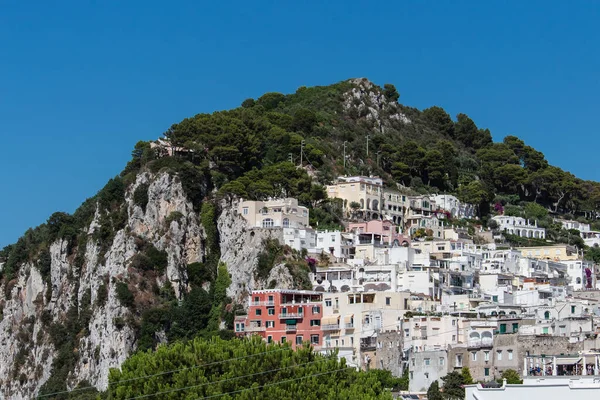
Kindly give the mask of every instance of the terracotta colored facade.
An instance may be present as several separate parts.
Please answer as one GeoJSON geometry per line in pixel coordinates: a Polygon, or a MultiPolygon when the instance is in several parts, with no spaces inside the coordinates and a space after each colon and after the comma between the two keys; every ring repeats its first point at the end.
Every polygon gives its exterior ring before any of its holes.
{"type": "Polygon", "coordinates": [[[316,348],[321,348],[323,337],[321,326],[321,321],[323,313],[322,304],[322,293],[310,291],[275,289],[253,291],[249,298],[248,315],[236,317],[235,322],[235,332],[237,336],[258,335],[268,342],[289,342],[294,349],[305,342],[309,342],[316,348]]]}

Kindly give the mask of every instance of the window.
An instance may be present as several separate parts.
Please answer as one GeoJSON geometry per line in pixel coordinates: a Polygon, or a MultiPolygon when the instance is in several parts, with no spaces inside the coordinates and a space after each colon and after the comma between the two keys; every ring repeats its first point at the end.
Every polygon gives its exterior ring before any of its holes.
{"type": "Polygon", "coordinates": [[[484,374],[485,376],[489,376],[490,370],[489,368],[484,368],[484,374]]]}
{"type": "Polygon", "coordinates": [[[311,335],[311,344],[314,345],[319,345],[319,335],[311,335]]]}
{"type": "Polygon", "coordinates": [[[484,361],[488,361],[490,360],[489,353],[491,352],[487,351],[484,351],[484,361]]]}
{"type": "Polygon", "coordinates": [[[439,366],[444,366],[445,363],[445,359],[442,357],[440,357],[439,360],[439,366]]]}
{"type": "Polygon", "coordinates": [[[267,218],[262,221],[262,227],[265,228],[272,228],[274,226],[274,222],[273,219],[269,218],[267,218]]]}
{"type": "Polygon", "coordinates": [[[550,313],[549,311],[545,311],[544,315],[544,319],[548,320],[550,317],[550,313]]]}
{"type": "Polygon", "coordinates": [[[512,331],[513,333],[517,333],[519,329],[519,324],[517,323],[513,323],[512,326],[512,331]]]}
{"type": "Polygon", "coordinates": [[[500,361],[502,360],[502,352],[503,351],[499,350],[497,352],[497,360],[500,361]]]}
{"type": "Polygon", "coordinates": [[[452,335],[452,340],[453,342],[456,341],[456,335],[452,335]]]}
{"type": "Polygon", "coordinates": [[[282,224],[284,228],[289,228],[290,224],[290,222],[288,218],[284,218],[282,224]]]}
{"type": "Polygon", "coordinates": [[[452,320],[452,326],[455,326],[456,324],[456,320],[452,320]]]}
{"type": "Polygon", "coordinates": [[[267,343],[272,343],[273,339],[272,336],[267,336],[267,343]]]}
{"type": "Polygon", "coordinates": [[[315,320],[310,320],[310,326],[319,326],[321,325],[321,321],[317,319],[313,319],[315,320]]]}
{"type": "Polygon", "coordinates": [[[331,242],[333,242],[334,244],[335,240],[335,235],[331,235],[331,242]]]}
{"type": "Polygon", "coordinates": [[[471,352],[471,360],[473,361],[477,361],[477,352],[471,352]]]}
{"type": "Polygon", "coordinates": [[[318,306],[313,306],[312,309],[312,313],[315,314],[319,314],[320,312],[320,307],[318,306]]]}
{"type": "Polygon", "coordinates": [[[287,340],[285,336],[282,336],[281,339],[281,343],[283,343],[281,344],[286,343],[287,340]]]}
{"type": "Polygon", "coordinates": [[[572,315],[574,312],[575,314],[576,306],[573,305],[572,307],[571,305],[571,311],[572,315]]]}
{"type": "Polygon", "coordinates": [[[297,335],[299,336],[296,336],[296,345],[302,345],[303,341],[303,337],[301,335],[297,335]]]}
{"type": "Polygon", "coordinates": [[[256,315],[259,316],[262,314],[262,310],[260,309],[256,309],[255,312],[256,315]]]}
{"type": "Polygon", "coordinates": [[[425,358],[424,361],[425,365],[428,366],[430,365],[430,358],[425,358]]]}
{"type": "Polygon", "coordinates": [[[259,304],[260,302],[260,297],[256,296],[254,298],[254,302],[255,304],[259,304]]]}
{"type": "Polygon", "coordinates": [[[543,327],[542,330],[542,334],[548,334],[549,332],[549,328],[547,327],[543,327]]]}
{"type": "Polygon", "coordinates": [[[248,215],[249,212],[249,208],[247,207],[243,207],[243,215],[248,215]]]}
{"type": "Polygon", "coordinates": [[[330,299],[325,299],[325,306],[327,307],[331,307],[332,305],[332,300],[330,299]]]}
{"type": "Polygon", "coordinates": [[[236,323],[235,326],[235,331],[238,332],[242,332],[241,328],[241,324],[240,323],[236,323]]]}
{"type": "Polygon", "coordinates": [[[509,350],[507,351],[508,355],[508,360],[512,360],[513,358],[513,351],[511,350],[509,350]]]}
{"type": "Polygon", "coordinates": [[[386,297],[386,304],[387,306],[391,305],[391,297],[386,297]]]}
{"type": "Polygon", "coordinates": [[[455,367],[462,367],[463,363],[462,356],[462,354],[457,354],[455,358],[455,367]]]}
{"type": "Polygon", "coordinates": [[[268,315],[275,315],[275,309],[272,307],[271,307],[267,309],[268,313],[268,315]]]}
{"type": "Polygon", "coordinates": [[[275,324],[275,321],[269,320],[271,321],[266,321],[266,328],[274,328],[275,324]]]}

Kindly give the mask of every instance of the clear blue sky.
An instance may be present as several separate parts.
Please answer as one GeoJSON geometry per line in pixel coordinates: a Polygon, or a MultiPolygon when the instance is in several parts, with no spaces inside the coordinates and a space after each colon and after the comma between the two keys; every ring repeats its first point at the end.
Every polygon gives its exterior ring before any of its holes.
{"type": "Polygon", "coordinates": [[[600,1],[391,1],[387,2],[323,1],[231,1],[227,2],[175,1],[30,1],[8,0],[0,2],[0,128],[1,144],[0,247],[16,240],[26,229],[45,221],[54,210],[72,212],[84,199],[91,196],[123,168],[136,141],[158,138],[171,124],[196,113],[236,107],[247,97],[257,97],[266,91],[294,92],[298,86],[323,85],[354,77],[366,77],[379,84],[394,83],[401,94],[401,103],[422,109],[435,104],[443,107],[453,116],[463,111],[481,127],[491,128],[495,141],[513,133],[544,153],[551,162],[583,178],[600,180],[600,171],[596,168],[600,134],[598,127],[600,80],[600,1]]]}

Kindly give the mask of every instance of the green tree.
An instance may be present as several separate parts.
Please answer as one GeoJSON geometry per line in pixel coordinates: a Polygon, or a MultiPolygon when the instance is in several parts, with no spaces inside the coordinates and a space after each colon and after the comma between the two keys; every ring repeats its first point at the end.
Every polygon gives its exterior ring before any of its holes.
{"type": "Polygon", "coordinates": [[[392,396],[380,382],[381,372],[363,372],[347,367],[343,361],[338,361],[337,354],[323,355],[314,352],[308,344],[295,351],[286,345],[268,345],[260,338],[241,340],[224,340],[217,338],[206,340],[197,338],[190,341],[159,347],[153,352],[138,352],[125,361],[119,369],[111,369],[109,376],[108,398],[118,400],[141,396],[166,396],[172,398],[199,398],[226,395],[222,398],[234,398],[242,400],[263,399],[267,400],[294,399],[318,400],[349,399],[391,400],[392,396]],[[175,371],[165,375],[166,370],[175,371]]]}
{"type": "Polygon", "coordinates": [[[454,371],[449,373],[445,376],[441,378],[444,383],[443,388],[444,396],[448,399],[455,400],[464,399],[465,395],[464,382],[464,377],[461,372],[454,371]]]}
{"type": "Polygon", "coordinates": [[[438,381],[436,380],[432,382],[427,391],[427,399],[430,400],[443,400],[443,396],[440,390],[438,381]]]}
{"type": "Polygon", "coordinates": [[[502,372],[500,383],[502,383],[502,380],[506,379],[507,380],[507,384],[521,384],[524,382],[523,381],[518,373],[518,372],[513,369],[507,369],[502,372]]]}
{"type": "Polygon", "coordinates": [[[474,384],[470,370],[468,367],[464,367],[461,369],[461,373],[463,380],[463,384],[465,385],[474,384]]]}
{"type": "Polygon", "coordinates": [[[386,83],[385,85],[384,83],[384,95],[387,100],[392,102],[396,102],[398,101],[400,96],[396,88],[393,84],[386,83]]]}
{"type": "Polygon", "coordinates": [[[448,113],[442,108],[437,106],[433,106],[428,108],[423,111],[423,116],[433,124],[437,130],[444,134],[454,138],[454,123],[452,119],[448,113]]]}

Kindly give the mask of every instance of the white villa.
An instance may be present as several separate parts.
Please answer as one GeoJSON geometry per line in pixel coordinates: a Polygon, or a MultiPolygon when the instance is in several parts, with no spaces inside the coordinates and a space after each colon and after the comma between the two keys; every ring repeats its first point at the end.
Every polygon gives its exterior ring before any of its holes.
{"type": "Polygon", "coordinates": [[[522,237],[528,238],[545,239],[545,229],[537,226],[537,221],[531,222],[521,217],[499,215],[492,218],[494,220],[498,223],[499,229],[508,233],[522,237]]]}

